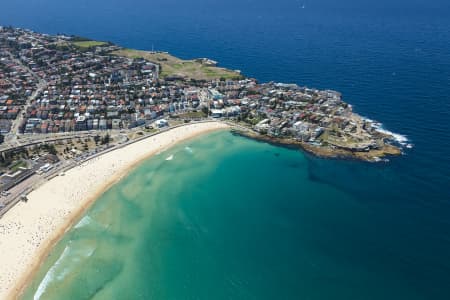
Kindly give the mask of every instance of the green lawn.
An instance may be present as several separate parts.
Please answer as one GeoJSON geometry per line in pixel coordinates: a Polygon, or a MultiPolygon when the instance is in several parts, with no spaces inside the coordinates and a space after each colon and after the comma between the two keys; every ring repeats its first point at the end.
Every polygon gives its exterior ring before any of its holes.
{"type": "Polygon", "coordinates": [[[18,171],[20,167],[27,167],[27,163],[24,161],[19,161],[15,163],[14,163],[10,166],[10,170],[13,172],[14,172],[18,171]]]}
{"type": "Polygon", "coordinates": [[[105,45],[107,44],[106,42],[94,41],[76,41],[78,42],[73,42],[72,44],[77,47],[82,48],[88,48],[105,45]]]}
{"type": "Polygon", "coordinates": [[[243,78],[240,74],[234,71],[219,67],[205,65],[195,60],[184,60],[173,56],[165,52],[152,52],[128,49],[124,49],[113,52],[113,54],[133,58],[144,58],[160,65],[162,69],[160,74],[162,78],[169,76],[178,76],[200,80],[209,80],[222,78],[229,79],[234,79],[243,78]]]}

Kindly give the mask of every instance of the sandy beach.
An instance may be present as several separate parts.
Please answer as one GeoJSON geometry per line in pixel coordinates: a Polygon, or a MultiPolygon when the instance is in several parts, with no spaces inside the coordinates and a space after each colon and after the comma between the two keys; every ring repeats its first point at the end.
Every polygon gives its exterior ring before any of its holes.
{"type": "Polygon", "coordinates": [[[53,246],[61,237],[80,217],[93,202],[110,186],[119,180],[141,161],[181,141],[210,131],[227,128],[227,125],[216,122],[208,122],[188,125],[175,128],[97,157],[67,171],[64,176],[57,176],[44,184],[29,194],[27,203],[20,202],[3,216],[0,221],[0,299],[14,299],[19,296],[23,288],[31,278],[53,246]]]}

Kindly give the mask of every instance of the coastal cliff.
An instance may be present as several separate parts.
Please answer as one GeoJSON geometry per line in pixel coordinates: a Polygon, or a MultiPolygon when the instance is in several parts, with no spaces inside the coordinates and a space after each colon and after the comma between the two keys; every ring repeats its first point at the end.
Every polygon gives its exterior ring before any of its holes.
{"type": "Polygon", "coordinates": [[[341,159],[352,159],[372,162],[387,161],[387,156],[396,156],[402,154],[401,148],[382,141],[382,143],[378,148],[365,151],[340,148],[333,146],[325,146],[318,144],[313,144],[296,140],[292,138],[283,138],[270,136],[248,129],[244,129],[241,127],[233,127],[232,132],[234,134],[259,141],[265,142],[279,146],[303,150],[318,157],[324,158],[341,159]]]}

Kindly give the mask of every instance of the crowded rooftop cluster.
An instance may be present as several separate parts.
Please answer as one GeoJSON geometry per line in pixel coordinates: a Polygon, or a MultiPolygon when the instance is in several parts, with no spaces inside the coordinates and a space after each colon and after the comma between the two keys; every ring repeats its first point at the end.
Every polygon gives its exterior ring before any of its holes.
{"type": "Polygon", "coordinates": [[[211,84],[212,89],[208,89],[208,98],[212,103],[211,113],[213,117],[230,117],[230,106],[233,112],[238,112],[238,114],[231,114],[240,124],[266,136],[277,138],[289,138],[301,142],[307,142],[311,144],[360,151],[365,151],[381,147],[383,143],[382,134],[378,130],[377,124],[354,113],[350,105],[342,101],[341,94],[330,90],[323,91],[301,87],[295,84],[269,83],[259,84],[254,80],[242,80],[238,82],[229,81],[225,82],[217,81],[211,84]]]}
{"type": "Polygon", "coordinates": [[[16,119],[21,108],[26,102],[27,97],[30,97],[37,88],[38,81],[36,77],[11,54],[11,52],[6,50],[2,45],[10,39],[2,39],[0,50],[0,133],[4,134],[10,131],[12,120],[16,119]]]}
{"type": "Polygon", "coordinates": [[[239,77],[222,77],[210,80],[164,73],[162,69],[167,68],[169,59],[177,62],[169,67],[173,69],[191,67],[194,61],[176,60],[165,52],[152,57],[155,52],[146,52],[124,49],[107,42],[97,42],[77,37],[41,34],[27,30],[2,27],[0,31],[0,129],[6,134],[11,128],[11,122],[17,122],[17,132],[24,134],[39,134],[97,130],[126,129],[148,124],[167,115],[174,118],[207,117],[232,120],[253,133],[279,139],[286,139],[319,147],[336,148],[351,151],[367,151],[384,148],[390,136],[379,130],[378,124],[353,113],[351,105],[342,101],[341,94],[335,91],[310,89],[293,84],[271,83],[260,84],[254,79],[239,77]]]}
{"type": "MultiPolygon", "coordinates": [[[[64,36],[51,36],[18,29],[7,29],[3,28],[1,32],[0,45],[3,56],[9,57],[4,62],[15,61],[22,66],[22,73],[8,73],[16,77],[7,76],[9,80],[27,76],[32,79],[38,78],[41,83],[40,89],[36,89],[36,79],[28,84],[34,84],[35,96],[26,104],[26,100],[34,89],[29,88],[24,91],[28,94],[11,93],[7,90],[2,90],[3,97],[8,99],[15,95],[12,103],[21,105],[15,109],[22,109],[23,118],[18,127],[20,133],[53,133],[79,130],[102,129],[131,126],[139,117],[138,113],[140,108],[145,106],[140,96],[158,95],[162,91],[152,88],[157,78],[157,66],[147,61],[114,56],[107,54],[118,47],[106,43],[93,47],[84,47],[77,44],[76,39],[64,36]]],[[[161,108],[155,106],[150,108],[157,115],[161,108]]],[[[15,119],[13,115],[9,118],[15,119]]]]}

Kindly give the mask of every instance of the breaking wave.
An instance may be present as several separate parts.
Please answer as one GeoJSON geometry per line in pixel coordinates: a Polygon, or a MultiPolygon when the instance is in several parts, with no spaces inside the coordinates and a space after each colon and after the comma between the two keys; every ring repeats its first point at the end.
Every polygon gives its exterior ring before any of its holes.
{"type": "Polygon", "coordinates": [[[391,135],[395,141],[404,146],[405,146],[408,144],[409,140],[407,137],[407,136],[391,132],[391,131],[385,129],[380,126],[381,127],[376,127],[376,130],[381,133],[388,135],[391,135]]]}
{"type": "Polygon", "coordinates": [[[81,247],[78,249],[70,246],[70,243],[64,250],[61,255],[55,263],[49,270],[39,285],[33,298],[35,300],[39,300],[45,292],[50,284],[56,280],[61,281],[73,270],[74,264],[82,260],[91,256],[95,252],[95,247],[81,247]],[[66,261],[67,259],[71,261],[68,264],[66,261]]]}
{"type": "Polygon", "coordinates": [[[65,258],[68,257],[70,247],[66,245],[66,247],[61,255],[55,263],[49,270],[41,282],[35,294],[33,299],[36,300],[41,299],[39,298],[43,295],[47,288],[50,283],[55,279],[57,270],[60,265],[65,258]]]}
{"type": "Polygon", "coordinates": [[[92,219],[88,216],[86,216],[81,219],[74,227],[74,228],[79,229],[77,228],[81,228],[88,225],[92,223],[92,219]]]}
{"type": "Polygon", "coordinates": [[[412,144],[408,144],[409,140],[407,136],[401,134],[395,133],[384,128],[383,129],[383,124],[375,121],[371,119],[364,117],[363,118],[364,120],[370,122],[375,130],[381,133],[392,136],[393,140],[403,146],[405,146],[408,148],[412,148],[412,144]]]}

